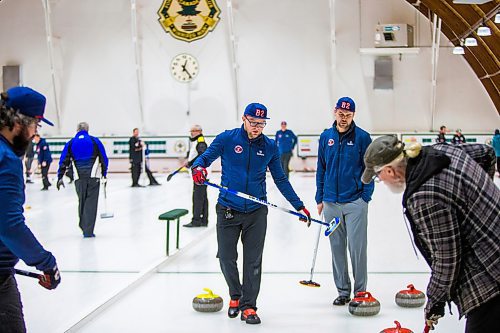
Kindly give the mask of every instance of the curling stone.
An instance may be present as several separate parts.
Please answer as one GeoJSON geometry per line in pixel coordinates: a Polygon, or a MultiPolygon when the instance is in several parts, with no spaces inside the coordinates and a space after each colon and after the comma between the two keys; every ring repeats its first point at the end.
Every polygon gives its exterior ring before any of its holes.
{"type": "Polygon", "coordinates": [[[421,291],[417,290],[412,284],[407,285],[408,290],[402,290],[397,293],[395,297],[395,301],[398,306],[409,308],[413,308],[420,307],[424,304],[426,299],[425,294],[421,291]]]}
{"type": "Polygon", "coordinates": [[[405,328],[402,328],[400,323],[398,321],[394,321],[394,322],[396,325],[396,327],[394,328],[387,328],[381,331],[380,333],[412,333],[414,332],[409,329],[405,328]]]}
{"type": "Polygon", "coordinates": [[[223,300],[220,296],[216,295],[208,288],[203,288],[208,293],[204,294],[200,294],[195,297],[192,302],[193,309],[199,312],[215,312],[220,311],[223,307],[223,300]]]}
{"type": "Polygon", "coordinates": [[[379,301],[374,298],[369,292],[358,292],[353,300],[349,304],[349,311],[352,315],[361,316],[372,316],[378,314],[380,311],[380,305],[379,301]]]}

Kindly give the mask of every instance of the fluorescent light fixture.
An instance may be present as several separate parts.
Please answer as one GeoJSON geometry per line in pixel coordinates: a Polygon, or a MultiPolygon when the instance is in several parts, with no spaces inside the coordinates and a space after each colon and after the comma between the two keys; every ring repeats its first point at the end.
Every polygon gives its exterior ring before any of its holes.
{"type": "Polygon", "coordinates": [[[456,4],[484,4],[489,2],[492,0],[453,0],[453,3],[456,4]]]}
{"type": "Polygon", "coordinates": [[[469,37],[465,39],[464,45],[468,47],[475,46],[479,45],[478,44],[476,38],[472,37],[469,37]]]}
{"type": "Polygon", "coordinates": [[[483,25],[478,28],[477,33],[478,36],[489,36],[491,35],[491,31],[490,28],[483,25]]]}
{"type": "Polygon", "coordinates": [[[494,22],[498,24],[499,22],[500,24],[500,13],[497,13],[495,16],[494,22]]]}
{"type": "Polygon", "coordinates": [[[461,55],[465,54],[464,48],[461,46],[456,46],[455,48],[454,46],[453,53],[455,55],[461,55]]]}

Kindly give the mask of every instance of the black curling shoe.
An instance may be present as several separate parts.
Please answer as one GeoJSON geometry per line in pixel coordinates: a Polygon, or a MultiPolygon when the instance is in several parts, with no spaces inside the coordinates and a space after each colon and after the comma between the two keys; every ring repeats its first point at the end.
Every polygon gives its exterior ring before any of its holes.
{"type": "Polygon", "coordinates": [[[241,320],[246,322],[248,324],[260,324],[261,322],[260,318],[259,317],[254,309],[249,308],[244,310],[241,315],[241,320]]]}
{"type": "Polygon", "coordinates": [[[239,299],[235,300],[230,300],[228,312],[228,315],[230,318],[234,318],[238,316],[239,312],[239,299]]]}
{"type": "Polygon", "coordinates": [[[350,300],[351,300],[349,296],[339,296],[333,301],[333,305],[338,306],[342,306],[350,302],[350,300]]]}

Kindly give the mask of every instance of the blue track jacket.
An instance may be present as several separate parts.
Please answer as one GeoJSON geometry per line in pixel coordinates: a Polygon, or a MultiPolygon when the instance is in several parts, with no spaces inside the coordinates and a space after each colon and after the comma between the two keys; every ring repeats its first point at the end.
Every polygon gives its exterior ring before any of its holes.
{"type": "Polygon", "coordinates": [[[108,166],[108,159],[103,145],[99,139],[88,134],[88,131],[80,131],[71,140],[67,142],[61,154],[59,164],[58,179],[61,179],[64,175],[72,159],[73,160],[79,178],[97,177],[97,170],[98,164],[100,164],[102,176],[106,178],[108,166]]]}
{"type": "Polygon", "coordinates": [[[275,138],[279,151],[280,154],[292,152],[297,142],[297,139],[296,135],[290,130],[288,129],[284,131],[280,130],[276,132],[276,134],[275,138]]]}
{"type": "Polygon", "coordinates": [[[56,261],[53,255],[42,247],[25,223],[23,205],[25,201],[23,171],[22,161],[14,152],[10,143],[0,134],[0,274],[14,274],[14,267],[21,258],[28,266],[35,266],[38,270],[43,271],[51,269],[55,266],[56,261]]]}
{"type": "MultiPolygon", "coordinates": [[[[195,160],[193,167],[201,166],[207,168],[216,158],[221,157],[222,172],[221,185],[233,190],[245,193],[266,201],[266,171],[268,167],[276,185],[282,194],[296,210],[304,206],[302,202],[293,189],[282,169],[278,149],[274,141],[263,134],[251,141],[243,127],[229,130],[218,135],[204,153],[195,160]]],[[[249,213],[257,209],[262,205],[225,192],[220,192],[218,201],[222,206],[231,208],[239,212],[249,213]]]]}
{"type": "Polygon", "coordinates": [[[49,165],[52,161],[51,153],[49,147],[49,146],[45,139],[41,138],[37,146],[38,161],[40,165],[43,162],[47,162],[49,165]]]}
{"type": "Polygon", "coordinates": [[[370,135],[365,131],[358,127],[353,122],[347,132],[343,135],[342,140],[339,140],[339,133],[334,122],[332,128],[326,130],[321,134],[319,142],[316,180],[317,190],[315,199],[318,204],[322,202],[345,203],[355,201],[361,197],[365,202],[370,202],[374,189],[374,182],[364,185],[361,181],[361,177],[364,170],[364,154],[371,141],[370,135]]]}

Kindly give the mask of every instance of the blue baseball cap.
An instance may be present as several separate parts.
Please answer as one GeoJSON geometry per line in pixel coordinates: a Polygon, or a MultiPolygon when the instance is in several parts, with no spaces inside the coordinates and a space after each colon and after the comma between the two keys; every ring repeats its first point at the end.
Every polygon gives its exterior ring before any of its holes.
{"type": "Polygon", "coordinates": [[[17,111],[26,116],[32,117],[44,121],[47,125],[53,126],[53,123],[43,117],[46,103],[46,99],[43,95],[36,91],[30,88],[26,87],[14,87],[7,90],[7,99],[5,105],[7,108],[11,108],[17,111]]]}
{"type": "Polygon", "coordinates": [[[267,108],[263,105],[259,103],[251,103],[245,108],[244,115],[246,115],[251,116],[255,118],[266,119],[271,119],[267,117],[267,112],[268,114],[267,108]]]}
{"type": "Polygon", "coordinates": [[[349,97],[342,97],[337,101],[336,108],[337,109],[341,109],[353,112],[355,112],[355,104],[354,100],[349,97]]]}

